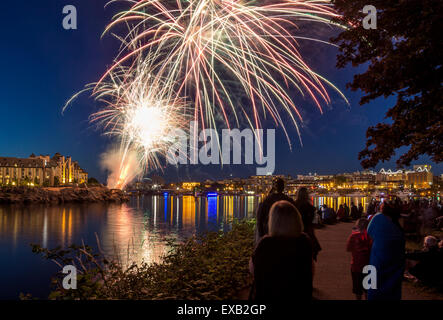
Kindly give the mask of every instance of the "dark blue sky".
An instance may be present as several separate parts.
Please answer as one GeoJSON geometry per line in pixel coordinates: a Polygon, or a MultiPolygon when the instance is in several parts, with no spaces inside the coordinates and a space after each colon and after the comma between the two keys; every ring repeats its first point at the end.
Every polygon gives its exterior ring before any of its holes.
{"type": "MultiPolygon", "coordinates": [[[[0,13],[1,46],[0,59],[2,74],[0,81],[1,100],[0,105],[0,156],[28,157],[31,153],[52,154],[57,152],[74,157],[92,175],[104,180],[106,175],[99,167],[99,156],[111,142],[88,123],[88,116],[96,107],[94,101],[86,96],[81,98],[62,116],[61,109],[67,99],[86,84],[97,80],[111,62],[118,49],[118,42],[109,35],[100,40],[101,33],[115,11],[115,7],[104,9],[105,0],[46,0],[36,1],[26,0],[4,4],[0,13]],[[75,5],[78,11],[78,30],[63,30],[62,25],[62,8],[69,4],[75,5]]],[[[298,142],[295,130],[290,130],[293,147],[291,152],[281,130],[277,135],[276,173],[293,174],[315,172],[322,174],[361,170],[357,155],[364,146],[366,128],[383,120],[385,111],[393,100],[380,99],[362,107],[357,104],[361,93],[346,91],[345,84],[352,79],[354,69],[336,70],[335,65],[336,49],[320,44],[313,45],[301,42],[306,60],[314,69],[337,85],[350,100],[350,108],[336,94],[332,93],[333,103],[322,116],[309,101],[299,100],[298,104],[306,120],[302,130],[303,148],[298,142]]],[[[255,167],[236,166],[226,167],[221,170],[219,166],[191,166],[184,168],[168,168],[164,173],[168,180],[185,179],[219,178],[230,174],[244,176],[255,174],[255,167]]],[[[434,173],[443,173],[443,164],[436,165],[424,158],[416,163],[428,162],[434,165],[434,173]]],[[[376,167],[394,167],[396,163],[392,161],[376,167]]]]}

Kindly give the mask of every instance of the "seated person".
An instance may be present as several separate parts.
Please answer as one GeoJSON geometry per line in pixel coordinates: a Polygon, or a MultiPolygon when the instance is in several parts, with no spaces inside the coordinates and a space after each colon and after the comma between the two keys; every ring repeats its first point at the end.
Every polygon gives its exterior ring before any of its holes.
{"type": "Polygon", "coordinates": [[[313,263],[311,239],[302,231],[304,227],[301,216],[297,209],[290,202],[282,200],[275,203],[271,208],[269,216],[268,229],[268,234],[259,241],[251,259],[250,268],[254,278],[253,292],[251,294],[251,298],[258,300],[312,300],[313,263]]]}
{"type": "Polygon", "coordinates": [[[323,219],[324,223],[328,224],[332,224],[336,222],[336,218],[332,209],[333,208],[329,208],[325,203],[322,208],[323,215],[323,219]]]}
{"type": "Polygon", "coordinates": [[[408,273],[425,284],[440,287],[443,285],[443,253],[438,247],[438,239],[433,236],[427,236],[424,240],[423,250],[418,251],[406,254],[406,259],[416,261],[414,264],[409,263],[409,267],[406,275],[408,278],[408,273]]]}

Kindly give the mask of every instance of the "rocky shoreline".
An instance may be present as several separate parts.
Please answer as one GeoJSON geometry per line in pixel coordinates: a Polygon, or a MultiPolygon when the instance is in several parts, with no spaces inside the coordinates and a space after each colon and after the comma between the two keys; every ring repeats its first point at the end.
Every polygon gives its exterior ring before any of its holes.
{"type": "Polygon", "coordinates": [[[28,187],[6,187],[0,188],[0,203],[55,203],[53,204],[72,202],[112,202],[119,203],[129,201],[129,197],[122,191],[118,189],[110,189],[100,186],[95,187],[68,187],[50,188],[28,187]]]}

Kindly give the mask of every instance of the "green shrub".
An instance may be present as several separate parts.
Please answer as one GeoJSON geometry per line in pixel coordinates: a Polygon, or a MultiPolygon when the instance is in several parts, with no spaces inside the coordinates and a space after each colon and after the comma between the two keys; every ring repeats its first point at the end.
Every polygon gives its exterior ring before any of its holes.
{"type": "Polygon", "coordinates": [[[60,265],[75,264],[78,270],[76,290],[64,290],[61,284],[63,274],[59,274],[53,281],[54,289],[50,295],[49,299],[212,299],[233,299],[240,290],[250,285],[251,279],[249,273],[248,265],[254,246],[254,232],[255,220],[233,222],[231,231],[225,233],[221,232],[211,232],[199,237],[193,237],[182,243],[169,243],[173,249],[163,258],[161,263],[146,264],[132,264],[129,268],[124,268],[118,259],[109,260],[100,252],[94,253],[90,246],[72,246],[65,250],[58,248],[51,250],[45,249],[33,244],[33,252],[42,254],[48,259],[52,259],[60,265]]]}

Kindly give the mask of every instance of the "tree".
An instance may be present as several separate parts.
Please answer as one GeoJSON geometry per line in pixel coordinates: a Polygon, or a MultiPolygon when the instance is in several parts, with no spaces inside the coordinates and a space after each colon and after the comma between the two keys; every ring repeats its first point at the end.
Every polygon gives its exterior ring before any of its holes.
{"type": "Polygon", "coordinates": [[[377,8],[377,30],[365,30],[362,25],[362,20],[366,16],[362,11],[363,7],[368,4],[367,0],[333,0],[336,9],[343,17],[335,19],[342,24],[354,26],[342,32],[331,40],[339,45],[340,53],[337,58],[337,67],[342,68],[350,63],[354,66],[369,66],[365,72],[355,75],[352,82],[346,85],[354,91],[361,89],[364,93],[359,103],[363,105],[377,98],[395,96],[396,104],[388,109],[385,118],[391,118],[390,123],[380,123],[375,126],[368,128],[366,146],[358,155],[364,168],[374,167],[381,161],[386,161],[392,158],[399,147],[409,147],[396,162],[398,167],[407,166],[421,155],[428,155],[436,163],[443,161],[443,72],[442,68],[443,58],[443,42],[441,38],[443,27],[443,0],[406,0],[402,1],[386,0],[374,0],[369,3],[377,8]]]}
{"type": "Polygon", "coordinates": [[[31,179],[27,176],[25,176],[25,178],[21,180],[21,185],[24,186],[28,186],[31,181],[31,179]]]}
{"type": "Polygon", "coordinates": [[[55,176],[54,179],[54,187],[56,187],[60,186],[60,180],[58,176],[55,176]]]}
{"type": "Polygon", "coordinates": [[[88,184],[93,185],[100,185],[99,181],[95,178],[94,177],[90,177],[88,180],[88,184]]]}
{"type": "Polygon", "coordinates": [[[335,185],[341,185],[347,182],[347,178],[344,176],[338,175],[334,177],[334,181],[335,185]]]}

